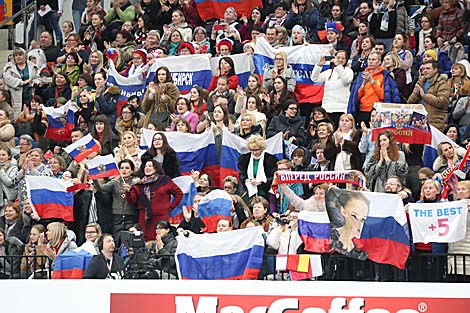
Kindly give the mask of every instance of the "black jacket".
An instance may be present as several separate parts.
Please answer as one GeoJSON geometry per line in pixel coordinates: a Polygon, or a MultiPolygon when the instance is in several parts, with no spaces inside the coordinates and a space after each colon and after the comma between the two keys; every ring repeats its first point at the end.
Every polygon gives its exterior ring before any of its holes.
{"type": "Polygon", "coordinates": [[[98,255],[94,256],[88,265],[84,274],[83,279],[104,279],[109,276],[115,279],[118,279],[117,276],[121,277],[123,276],[124,264],[123,259],[116,253],[113,254],[113,260],[111,270],[108,269],[107,262],[105,256],[101,253],[98,255]]]}
{"type": "Polygon", "coordinates": [[[307,136],[305,131],[304,124],[299,114],[292,118],[287,118],[284,112],[281,112],[279,116],[275,116],[271,121],[267,129],[267,138],[273,137],[275,135],[279,132],[285,132],[290,131],[286,139],[293,137],[297,138],[293,143],[298,146],[302,146],[306,145],[306,138],[307,136]]]}
{"type": "MultiPolygon", "coordinates": [[[[274,176],[274,174],[277,170],[277,165],[278,159],[274,156],[266,152],[265,152],[263,165],[267,182],[263,183],[258,186],[259,195],[267,197],[268,196],[268,192],[271,187],[274,176]]],[[[240,171],[239,173],[240,179],[240,183],[245,187],[245,180],[248,179],[248,168],[250,160],[251,153],[247,153],[242,155],[238,159],[238,166],[240,171]]]]}
{"type": "MultiPolygon", "coordinates": [[[[180,164],[175,151],[172,148],[170,151],[165,154],[163,161],[162,167],[164,171],[164,174],[172,178],[176,177],[181,176],[180,165],[180,164]]],[[[153,159],[153,157],[148,151],[143,154],[141,158],[142,162],[141,169],[141,173],[145,172],[144,171],[145,163],[149,160],[153,159]]]]}

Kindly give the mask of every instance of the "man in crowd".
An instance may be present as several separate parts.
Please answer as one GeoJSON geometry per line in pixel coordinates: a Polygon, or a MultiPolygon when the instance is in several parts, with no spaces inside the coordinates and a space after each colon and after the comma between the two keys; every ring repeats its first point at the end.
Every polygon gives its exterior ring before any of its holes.
{"type": "Polygon", "coordinates": [[[86,279],[120,279],[123,277],[124,263],[123,259],[115,251],[115,242],[113,236],[110,234],[103,234],[98,240],[98,247],[101,253],[97,255],[95,255],[88,265],[83,278],[86,279]]]}

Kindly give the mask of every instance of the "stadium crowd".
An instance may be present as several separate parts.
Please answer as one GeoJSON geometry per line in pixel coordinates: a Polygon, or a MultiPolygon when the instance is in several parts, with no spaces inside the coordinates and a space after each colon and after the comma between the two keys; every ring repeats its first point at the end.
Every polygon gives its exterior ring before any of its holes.
{"type": "MultiPolygon", "coordinates": [[[[413,0],[353,1],[263,1],[263,6],[253,8],[248,16],[240,16],[231,6],[226,9],[223,18],[203,21],[193,0],[112,0],[110,8],[103,8],[98,0],[74,0],[71,8],[63,8],[61,1],[37,0],[40,11],[48,4],[52,10],[35,19],[45,27],[37,42],[31,30],[28,51],[17,47],[3,70],[0,95],[0,255],[47,255],[51,257],[93,242],[104,261],[97,265],[106,272],[106,259],[112,258],[115,245],[110,235],[102,237],[98,249],[97,242],[102,233],[111,233],[117,240],[120,232],[131,228],[143,230],[150,249],[157,253],[175,253],[175,230],[168,224],[170,210],[180,202],[183,193],[171,179],[181,175],[177,154],[168,143],[165,133],[171,131],[189,133],[214,132],[219,157],[224,128],[247,140],[248,153],[239,157],[239,178],[226,176],[222,187],[207,173],[191,172],[198,190],[192,209],[184,208],[184,219],[178,227],[183,234],[204,232],[205,226],[198,216],[197,202],[213,188],[223,188],[233,199],[232,220],[219,220],[217,232],[261,225],[267,233],[267,246],[280,253],[296,253],[302,242],[297,235],[288,235],[279,219],[287,216],[289,228],[296,229],[296,216],[300,210],[320,210],[328,185],[293,184],[280,186],[280,196],[270,192],[276,170],[317,171],[356,170],[364,172],[370,192],[398,193],[405,203],[470,199],[470,182],[454,175],[444,183],[435,176],[461,161],[470,142],[470,81],[466,51],[470,38],[470,0],[417,1],[413,0]],[[264,37],[273,48],[323,43],[331,46],[329,54],[322,57],[311,73],[311,80],[325,84],[322,103],[299,103],[295,92],[297,79],[284,51],[275,52],[273,65],[266,68],[262,80],[255,73],[249,76],[247,88],[240,87],[231,55],[243,53],[253,55],[259,37],[264,37]],[[118,109],[119,86],[107,86],[107,72],[111,59],[122,76],[144,77],[157,58],[202,53],[222,57],[207,90],[195,85],[183,96],[165,66],[158,68],[142,99],[134,95],[128,98],[128,103],[118,109]],[[432,168],[423,167],[423,145],[398,143],[391,132],[383,131],[374,143],[370,132],[384,122],[373,108],[375,102],[422,103],[428,111],[428,122],[449,137],[438,145],[439,154],[432,168]],[[101,147],[99,155],[113,154],[123,177],[88,181],[86,165],[75,161],[63,150],[70,142],[55,141],[44,137],[48,125],[44,107],[60,107],[70,100],[77,107],[71,141],[75,142],[89,133],[101,147]],[[75,184],[90,183],[90,188],[75,191],[73,224],[56,219],[42,219],[31,209],[25,185],[25,175],[49,176],[71,181],[75,184]],[[287,143],[298,146],[281,161],[266,151],[266,139],[280,132],[287,143]],[[143,128],[157,131],[147,151],[138,147],[143,128]],[[72,10],[73,21],[58,22],[63,10],[72,10]],[[256,195],[249,197],[247,190],[254,190],[256,195]],[[420,13],[412,12],[421,4],[420,13]],[[323,70],[328,61],[330,68],[323,70]]],[[[470,236],[468,232],[465,240],[451,244],[415,244],[415,251],[470,254],[470,236]]],[[[465,274],[461,263],[452,272],[469,281],[470,267],[467,261],[465,274]]],[[[8,265],[11,271],[29,271],[32,265],[26,262],[8,265]]]]}

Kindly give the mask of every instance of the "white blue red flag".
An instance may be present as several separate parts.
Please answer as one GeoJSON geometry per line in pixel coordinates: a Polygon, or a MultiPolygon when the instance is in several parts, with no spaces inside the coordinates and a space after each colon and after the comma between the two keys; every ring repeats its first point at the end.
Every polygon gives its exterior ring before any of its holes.
{"type": "Polygon", "coordinates": [[[85,162],[88,167],[88,175],[89,179],[97,179],[102,178],[119,176],[120,174],[118,167],[113,156],[111,154],[104,156],[97,156],[94,158],[85,162]]]}
{"type": "Polygon", "coordinates": [[[73,192],[66,192],[67,188],[71,185],[71,183],[57,178],[44,176],[32,176],[26,175],[26,183],[28,196],[32,208],[42,219],[55,218],[61,219],[68,222],[73,222],[74,220],[73,210],[74,200],[74,196],[73,192]]]}
{"type": "Polygon", "coordinates": [[[231,220],[231,215],[232,199],[230,195],[226,191],[219,189],[214,189],[201,199],[198,205],[199,216],[206,226],[206,232],[215,232],[217,229],[217,223],[221,218],[225,218],[231,220]]]}
{"type": "Polygon", "coordinates": [[[195,235],[188,238],[183,236],[177,236],[178,244],[176,254],[176,258],[177,268],[180,279],[189,279],[210,280],[223,279],[227,280],[248,279],[257,279],[263,262],[264,245],[263,230],[260,226],[256,227],[212,234],[195,235]]]}
{"type": "Polygon", "coordinates": [[[170,218],[169,222],[174,225],[178,224],[184,219],[183,212],[183,206],[186,206],[188,208],[192,208],[194,196],[196,195],[197,191],[194,180],[191,176],[180,176],[173,179],[173,180],[183,192],[183,198],[175,208],[169,214],[170,218]]]}
{"type": "Polygon", "coordinates": [[[423,165],[426,167],[432,168],[435,160],[438,156],[437,148],[440,143],[446,141],[452,144],[455,150],[459,146],[448,137],[436,128],[430,124],[431,134],[431,144],[426,144],[424,148],[423,159],[423,165]]]}
{"type": "Polygon", "coordinates": [[[77,162],[80,162],[87,158],[92,153],[100,151],[100,147],[98,143],[94,140],[90,133],[82,138],[68,146],[63,149],[65,151],[77,162]]]}
{"type": "Polygon", "coordinates": [[[48,107],[44,107],[44,111],[46,115],[48,122],[48,126],[44,137],[59,141],[67,141],[71,139],[71,132],[74,127],[75,113],[77,110],[76,106],[69,100],[66,104],[58,108],[48,107]]]}
{"type": "Polygon", "coordinates": [[[155,72],[160,66],[165,66],[169,69],[173,81],[180,91],[181,94],[187,94],[194,85],[198,85],[202,88],[207,89],[212,78],[211,68],[208,54],[195,54],[197,55],[178,56],[174,56],[156,59],[155,62],[150,69],[147,79],[147,84],[152,81],[153,81],[156,74],[155,72]]]}
{"type": "MultiPolygon", "coordinates": [[[[239,85],[244,88],[247,86],[249,75],[253,72],[254,68],[253,60],[252,56],[244,53],[242,54],[237,54],[228,56],[233,60],[235,69],[235,73],[238,77],[239,81],[239,85]]],[[[214,57],[210,59],[210,62],[212,70],[212,74],[215,75],[217,68],[219,65],[219,61],[222,57],[214,57]]]]}
{"type": "MultiPolygon", "coordinates": [[[[234,176],[238,178],[238,157],[242,154],[248,153],[249,151],[247,147],[246,140],[229,132],[228,130],[224,129],[222,141],[220,168],[220,178],[223,182],[224,178],[229,175],[234,176]]],[[[265,151],[275,156],[280,160],[283,158],[283,141],[282,134],[281,132],[266,140],[267,147],[265,151]]]]}
{"type": "Polygon", "coordinates": [[[275,49],[262,37],[257,39],[255,51],[253,58],[256,73],[262,76],[264,72],[269,66],[274,64],[274,55],[276,51],[284,51],[287,55],[288,62],[293,68],[296,78],[296,84],[295,93],[300,103],[321,103],[323,96],[323,83],[319,83],[311,81],[311,74],[315,64],[319,63],[321,57],[329,54],[330,45],[324,45],[310,44],[306,46],[302,45],[290,47],[283,47],[275,49]]]}

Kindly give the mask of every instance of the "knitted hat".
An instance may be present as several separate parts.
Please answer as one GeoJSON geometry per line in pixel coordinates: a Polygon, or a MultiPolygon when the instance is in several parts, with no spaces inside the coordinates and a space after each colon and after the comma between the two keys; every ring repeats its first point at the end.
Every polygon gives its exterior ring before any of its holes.
{"type": "Polygon", "coordinates": [[[220,52],[220,48],[223,44],[224,45],[228,46],[230,52],[232,52],[233,46],[233,41],[231,39],[225,38],[221,40],[217,43],[217,48],[220,52]]]}
{"type": "Polygon", "coordinates": [[[434,49],[431,49],[427,50],[423,53],[426,54],[432,57],[433,61],[437,61],[437,54],[435,50],[434,49]]]}
{"type": "Polygon", "coordinates": [[[300,31],[305,39],[306,32],[305,29],[301,26],[297,24],[298,25],[296,25],[292,28],[292,32],[296,31],[300,31]]]}
{"type": "Polygon", "coordinates": [[[135,50],[132,54],[132,55],[136,54],[140,56],[145,64],[147,61],[147,52],[143,49],[139,49],[135,50]]]}
{"type": "Polygon", "coordinates": [[[189,49],[191,54],[195,54],[195,50],[193,44],[190,42],[184,42],[180,44],[178,48],[178,52],[179,52],[184,48],[185,48],[189,49]]]}
{"type": "Polygon", "coordinates": [[[337,33],[335,34],[339,34],[344,28],[341,22],[330,21],[326,23],[325,28],[327,32],[331,31],[337,33]]]}

